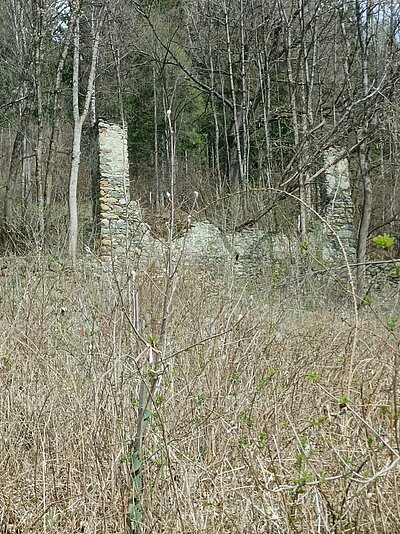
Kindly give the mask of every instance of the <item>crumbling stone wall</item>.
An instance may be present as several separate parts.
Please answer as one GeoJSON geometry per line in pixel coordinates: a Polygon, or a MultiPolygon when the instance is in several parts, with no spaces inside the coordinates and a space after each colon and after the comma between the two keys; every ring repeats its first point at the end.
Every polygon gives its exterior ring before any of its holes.
{"type": "MultiPolygon", "coordinates": [[[[138,253],[141,257],[161,260],[165,257],[166,245],[152,237],[148,227],[142,222],[138,205],[130,200],[129,173],[126,130],[117,125],[99,121],[95,143],[95,150],[97,154],[94,177],[94,214],[96,223],[97,251],[103,261],[113,261],[138,253]]],[[[229,264],[238,275],[252,276],[263,271],[263,265],[275,265],[295,258],[298,244],[291,242],[287,236],[269,234],[259,229],[248,229],[238,234],[224,234],[207,220],[190,226],[185,236],[174,241],[174,257],[202,268],[219,269],[229,264]]],[[[353,233],[353,205],[351,197],[348,162],[338,148],[332,148],[326,152],[326,163],[328,167],[322,186],[322,195],[325,199],[323,213],[332,230],[324,228],[320,245],[324,257],[331,261],[338,261],[341,251],[335,234],[338,235],[346,250],[352,255],[354,250],[353,233]]],[[[316,233],[310,235],[310,242],[316,241],[316,233]]]]}
{"type": "Polygon", "coordinates": [[[132,213],[132,206],[130,202],[129,170],[127,144],[127,131],[116,124],[109,124],[104,121],[100,120],[97,125],[95,136],[95,146],[98,153],[98,157],[95,167],[95,174],[94,178],[96,234],[99,255],[104,259],[115,259],[125,253],[128,246],[132,213]]]}
{"type": "Polygon", "coordinates": [[[326,219],[330,226],[326,230],[326,242],[323,248],[324,255],[326,259],[335,261],[342,253],[336,234],[338,236],[351,261],[355,256],[355,250],[354,245],[355,241],[354,230],[354,206],[351,194],[349,163],[342,148],[332,147],[325,152],[325,164],[328,168],[325,174],[321,192],[324,199],[324,208],[321,213],[326,219]]]}

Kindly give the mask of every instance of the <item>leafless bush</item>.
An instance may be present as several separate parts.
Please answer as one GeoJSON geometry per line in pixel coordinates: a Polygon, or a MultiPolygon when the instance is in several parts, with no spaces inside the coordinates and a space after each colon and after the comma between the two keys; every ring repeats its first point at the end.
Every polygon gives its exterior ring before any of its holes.
{"type": "MultiPolygon", "coordinates": [[[[207,274],[181,270],[171,309],[170,335],[163,364],[163,380],[155,398],[154,416],[144,443],[144,533],[178,533],[397,532],[400,513],[397,490],[399,454],[397,398],[398,340],[397,318],[391,312],[374,313],[373,305],[361,314],[350,388],[348,376],[355,326],[350,306],[329,299],[325,281],[314,283],[313,297],[301,299],[292,279],[280,280],[279,292],[272,272],[256,285],[228,279],[211,281],[207,274]]],[[[25,265],[5,264],[0,282],[1,313],[0,396],[0,526],[3,533],[119,533],[124,532],[129,485],[128,443],[132,436],[140,377],[136,365],[141,351],[125,313],[129,308],[129,275],[121,278],[119,292],[111,274],[95,275],[87,266],[77,273],[46,269],[41,262],[28,261],[25,265]]],[[[142,272],[136,282],[140,303],[139,328],[148,340],[160,328],[162,295],[157,278],[142,272]]],[[[393,310],[399,304],[397,295],[392,297],[393,310]]]]}

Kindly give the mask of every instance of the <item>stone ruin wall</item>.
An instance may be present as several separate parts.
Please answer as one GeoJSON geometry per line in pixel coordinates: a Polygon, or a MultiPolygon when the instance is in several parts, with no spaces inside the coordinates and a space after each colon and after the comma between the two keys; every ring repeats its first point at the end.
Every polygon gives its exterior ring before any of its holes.
{"type": "Polygon", "coordinates": [[[117,125],[107,123],[99,120],[95,137],[95,150],[98,155],[96,165],[96,172],[93,180],[95,207],[94,212],[96,228],[96,237],[98,253],[102,259],[109,260],[126,253],[128,238],[130,234],[131,205],[130,200],[129,171],[127,143],[127,131],[117,125]]]}
{"type": "Polygon", "coordinates": [[[354,215],[354,207],[351,192],[349,165],[348,159],[343,150],[336,147],[332,147],[325,151],[325,165],[327,168],[322,186],[322,195],[325,196],[325,208],[322,214],[326,219],[330,227],[326,228],[326,242],[324,254],[327,259],[336,257],[342,254],[341,248],[337,237],[338,237],[350,260],[355,260],[354,215]]]}
{"type": "MultiPolygon", "coordinates": [[[[94,215],[96,227],[96,251],[101,259],[106,262],[112,262],[131,253],[139,253],[142,257],[163,258],[167,247],[152,237],[148,227],[142,222],[138,205],[130,200],[129,173],[126,130],[115,124],[99,121],[95,141],[95,169],[93,181],[94,187],[94,215]]],[[[269,234],[258,229],[248,229],[236,234],[224,234],[215,226],[205,221],[196,223],[188,230],[187,234],[174,241],[174,253],[178,258],[183,251],[183,258],[188,262],[203,268],[215,269],[228,263],[233,266],[236,273],[242,275],[260,273],[263,264],[275,265],[290,259],[294,261],[298,255],[299,247],[297,242],[291,242],[288,236],[269,234]]],[[[326,173],[322,186],[322,195],[325,199],[322,215],[328,222],[332,229],[321,224],[321,231],[310,235],[310,241],[319,241],[319,247],[322,251],[322,258],[330,262],[342,261],[342,254],[335,233],[339,236],[344,248],[351,256],[354,252],[353,219],[353,206],[350,188],[348,162],[346,158],[336,161],[342,155],[338,149],[332,148],[326,152],[325,164],[330,166],[326,173]]]]}

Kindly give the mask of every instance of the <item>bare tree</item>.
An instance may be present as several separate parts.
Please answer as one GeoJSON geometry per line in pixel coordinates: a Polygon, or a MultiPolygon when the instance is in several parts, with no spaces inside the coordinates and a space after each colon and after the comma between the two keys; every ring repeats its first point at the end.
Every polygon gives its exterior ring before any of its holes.
{"type": "Polygon", "coordinates": [[[33,62],[32,52],[34,49],[32,41],[32,34],[29,14],[31,5],[15,0],[9,0],[4,7],[5,11],[3,21],[13,29],[10,33],[3,32],[1,45],[4,55],[1,60],[9,65],[11,83],[7,87],[8,98],[11,102],[6,107],[12,110],[13,116],[10,120],[13,125],[14,137],[5,187],[3,214],[3,224],[7,226],[13,223],[13,208],[15,191],[22,178],[22,200],[24,207],[31,193],[31,180],[29,126],[30,114],[34,97],[30,81],[33,76],[29,67],[33,62]]]}
{"type": "Polygon", "coordinates": [[[53,117],[49,141],[47,163],[44,184],[44,194],[45,206],[48,210],[51,205],[55,166],[59,135],[62,118],[62,111],[61,107],[62,101],[62,90],[63,76],[65,69],[65,65],[70,48],[76,20],[78,13],[76,6],[69,13],[68,22],[66,23],[64,17],[64,24],[68,25],[64,32],[63,30],[61,48],[58,61],[53,93],[53,117]]]}
{"type": "Polygon", "coordinates": [[[94,27],[90,67],[82,110],[80,110],[79,99],[80,63],[80,47],[81,39],[80,28],[81,6],[80,3],[75,9],[78,14],[74,29],[73,77],[72,95],[73,97],[73,136],[72,159],[69,183],[69,252],[73,265],[76,261],[78,236],[78,218],[77,189],[81,155],[81,142],[83,125],[88,115],[93,95],[97,63],[99,51],[100,33],[103,25],[106,12],[106,4],[102,4],[97,14],[96,21],[96,27],[94,27]]]}
{"type": "Polygon", "coordinates": [[[34,80],[37,111],[37,131],[36,154],[36,164],[35,169],[37,193],[38,215],[39,237],[39,243],[42,243],[44,236],[44,196],[43,173],[44,130],[43,96],[42,93],[42,77],[43,57],[44,37],[46,14],[48,7],[45,0],[34,0],[33,10],[34,16],[34,27],[35,71],[34,80]]]}

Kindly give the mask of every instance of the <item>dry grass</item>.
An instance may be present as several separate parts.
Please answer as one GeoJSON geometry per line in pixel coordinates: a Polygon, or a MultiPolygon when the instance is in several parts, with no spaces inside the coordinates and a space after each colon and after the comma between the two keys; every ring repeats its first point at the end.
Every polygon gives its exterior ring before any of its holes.
{"type": "MultiPolygon", "coordinates": [[[[308,287],[274,290],[271,280],[260,281],[257,287],[242,288],[183,271],[179,277],[171,311],[168,350],[162,384],[156,398],[156,411],[145,440],[145,500],[144,533],[347,533],[395,533],[400,529],[397,399],[398,330],[386,328],[387,320],[398,311],[398,297],[392,296],[393,312],[366,310],[361,317],[350,393],[348,387],[350,353],[355,333],[353,316],[343,297],[335,303],[326,289],[308,287]]],[[[0,533],[123,533],[129,486],[127,446],[134,430],[136,395],[140,377],[135,360],[142,351],[123,312],[130,309],[129,287],[122,284],[123,305],[111,275],[94,276],[89,269],[76,273],[46,271],[38,261],[21,268],[9,269],[0,280],[1,317],[0,388],[0,533]]],[[[140,328],[144,337],[157,336],[161,315],[162,295],[154,278],[143,276],[138,282],[140,301],[140,328]]]]}

